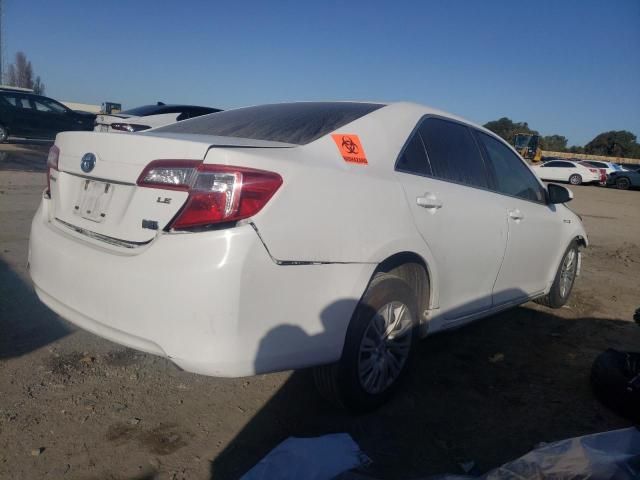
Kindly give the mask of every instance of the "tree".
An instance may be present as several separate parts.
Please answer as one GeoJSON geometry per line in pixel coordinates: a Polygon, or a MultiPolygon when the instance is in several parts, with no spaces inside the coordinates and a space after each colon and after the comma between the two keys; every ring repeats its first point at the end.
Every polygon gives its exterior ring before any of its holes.
{"type": "Polygon", "coordinates": [[[541,137],[541,149],[549,151],[556,151],[561,152],[566,151],[568,141],[566,137],[560,135],[554,134],[555,135],[545,136],[541,137]]]}
{"type": "Polygon", "coordinates": [[[44,93],[45,86],[38,75],[34,83],[33,74],[33,70],[31,62],[27,60],[25,53],[20,51],[16,53],[16,54],[14,63],[9,65],[7,72],[7,84],[11,86],[33,89],[35,93],[42,94],[44,93]]]}
{"type": "Polygon", "coordinates": [[[34,93],[38,94],[39,95],[44,95],[45,91],[45,85],[41,80],[40,76],[37,76],[34,83],[33,87],[34,93]]]}
{"type": "Polygon", "coordinates": [[[640,144],[637,143],[637,137],[632,133],[628,131],[611,131],[605,132],[598,135],[584,147],[584,151],[588,154],[631,158],[635,156],[640,156],[640,144]]]}
{"type": "Polygon", "coordinates": [[[576,145],[572,146],[568,149],[568,152],[573,153],[583,154],[584,152],[584,147],[580,146],[574,146],[576,145]]]}
{"type": "Polygon", "coordinates": [[[525,122],[514,122],[510,119],[506,117],[499,118],[499,120],[491,121],[485,124],[484,127],[498,135],[511,144],[515,143],[514,142],[515,135],[519,133],[525,133],[538,134],[538,132],[529,128],[528,124],[525,122]]]}

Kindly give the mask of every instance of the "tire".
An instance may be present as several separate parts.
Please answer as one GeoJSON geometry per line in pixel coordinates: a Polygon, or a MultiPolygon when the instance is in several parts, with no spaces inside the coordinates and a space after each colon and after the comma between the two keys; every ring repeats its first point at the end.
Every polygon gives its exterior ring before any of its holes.
{"type": "Polygon", "coordinates": [[[570,296],[574,284],[578,266],[579,254],[579,248],[576,240],[574,239],[567,248],[562,258],[552,285],[550,290],[545,296],[534,300],[538,303],[553,308],[559,308],[566,304],[570,296]],[[568,270],[565,269],[565,264],[572,262],[568,267],[568,270]],[[571,255],[572,259],[569,258],[571,255]]]}
{"type": "Polygon", "coordinates": [[[579,185],[582,183],[582,179],[581,175],[577,174],[572,174],[569,178],[569,183],[573,185],[579,185]]]}
{"type": "Polygon", "coordinates": [[[0,125],[0,143],[3,143],[7,141],[8,137],[8,130],[2,125],[0,125]]]}
{"type": "Polygon", "coordinates": [[[618,414],[635,422],[640,422],[640,383],[640,353],[624,352],[608,349],[597,357],[592,366],[591,375],[591,384],[594,392],[599,401],[618,414]]]}
{"type": "Polygon", "coordinates": [[[631,184],[630,180],[625,177],[621,177],[616,179],[615,185],[617,189],[623,190],[627,190],[630,188],[631,184]]]}
{"type": "Polygon", "coordinates": [[[355,311],[348,327],[341,359],[336,363],[314,368],[314,377],[316,386],[322,396],[338,407],[353,411],[370,411],[385,403],[394,393],[405,376],[411,362],[419,334],[418,323],[418,313],[416,293],[405,281],[391,274],[384,273],[377,276],[372,280],[355,311]],[[383,326],[388,319],[389,323],[397,320],[399,329],[386,330],[383,326]],[[385,341],[382,331],[387,333],[385,341]]]}

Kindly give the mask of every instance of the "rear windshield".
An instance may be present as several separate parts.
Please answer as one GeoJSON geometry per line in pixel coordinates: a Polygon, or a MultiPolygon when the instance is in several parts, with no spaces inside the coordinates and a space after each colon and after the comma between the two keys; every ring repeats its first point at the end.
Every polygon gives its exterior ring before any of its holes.
{"type": "Polygon", "coordinates": [[[271,104],[242,108],[217,113],[165,126],[154,130],[158,132],[213,135],[273,141],[302,145],[309,143],[347,124],[384,106],[380,104],[344,102],[303,102],[299,103],[271,104]]]}
{"type": "Polygon", "coordinates": [[[120,113],[135,116],[147,116],[157,114],[163,111],[164,106],[152,105],[148,105],[134,108],[120,112],[120,113]]]}

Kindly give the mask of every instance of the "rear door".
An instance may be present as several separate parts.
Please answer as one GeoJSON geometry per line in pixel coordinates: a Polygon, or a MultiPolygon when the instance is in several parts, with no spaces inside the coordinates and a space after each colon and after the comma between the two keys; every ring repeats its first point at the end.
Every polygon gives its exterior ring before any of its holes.
{"type": "Polygon", "coordinates": [[[483,148],[493,179],[495,195],[505,207],[509,234],[507,247],[501,269],[493,289],[494,304],[498,305],[528,297],[544,291],[549,281],[549,273],[554,267],[551,263],[557,256],[558,250],[566,247],[561,245],[563,229],[562,225],[563,219],[556,206],[546,204],[546,191],[526,164],[507,146],[499,140],[483,132],[476,131],[476,137],[483,148]]]}
{"type": "Polygon", "coordinates": [[[417,228],[431,251],[437,263],[439,290],[439,306],[446,320],[450,321],[490,308],[492,303],[492,289],[498,273],[507,242],[507,226],[505,210],[498,198],[487,191],[489,181],[483,158],[469,128],[463,124],[435,117],[427,117],[422,120],[407,142],[395,165],[417,228]]]}
{"type": "Polygon", "coordinates": [[[11,112],[11,117],[7,126],[11,135],[29,137],[37,135],[37,120],[30,103],[27,97],[18,93],[5,93],[2,98],[6,101],[11,112]]]}

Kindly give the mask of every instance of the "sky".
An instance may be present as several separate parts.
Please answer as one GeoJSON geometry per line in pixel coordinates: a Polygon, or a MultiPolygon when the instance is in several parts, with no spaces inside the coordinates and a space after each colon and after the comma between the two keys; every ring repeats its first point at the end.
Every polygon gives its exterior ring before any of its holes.
{"type": "Polygon", "coordinates": [[[349,100],[412,101],[440,108],[480,124],[505,116],[515,121],[524,121],[544,135],[557,134],[567,136],[570,145],[583,145],[605,130],[630,130],[640,138],[640,0],[541,0],[525,2],[508,0],[386,1],[203,1],[193,0],[171,1],[4,0],[3,51],[6,66],[20,50],[25,52],[46,85],[46,94],[59,100],[96,104],[112,100],[129,108],[158,101],[231,108],[262,103],[303,100],[349,100]]]}

